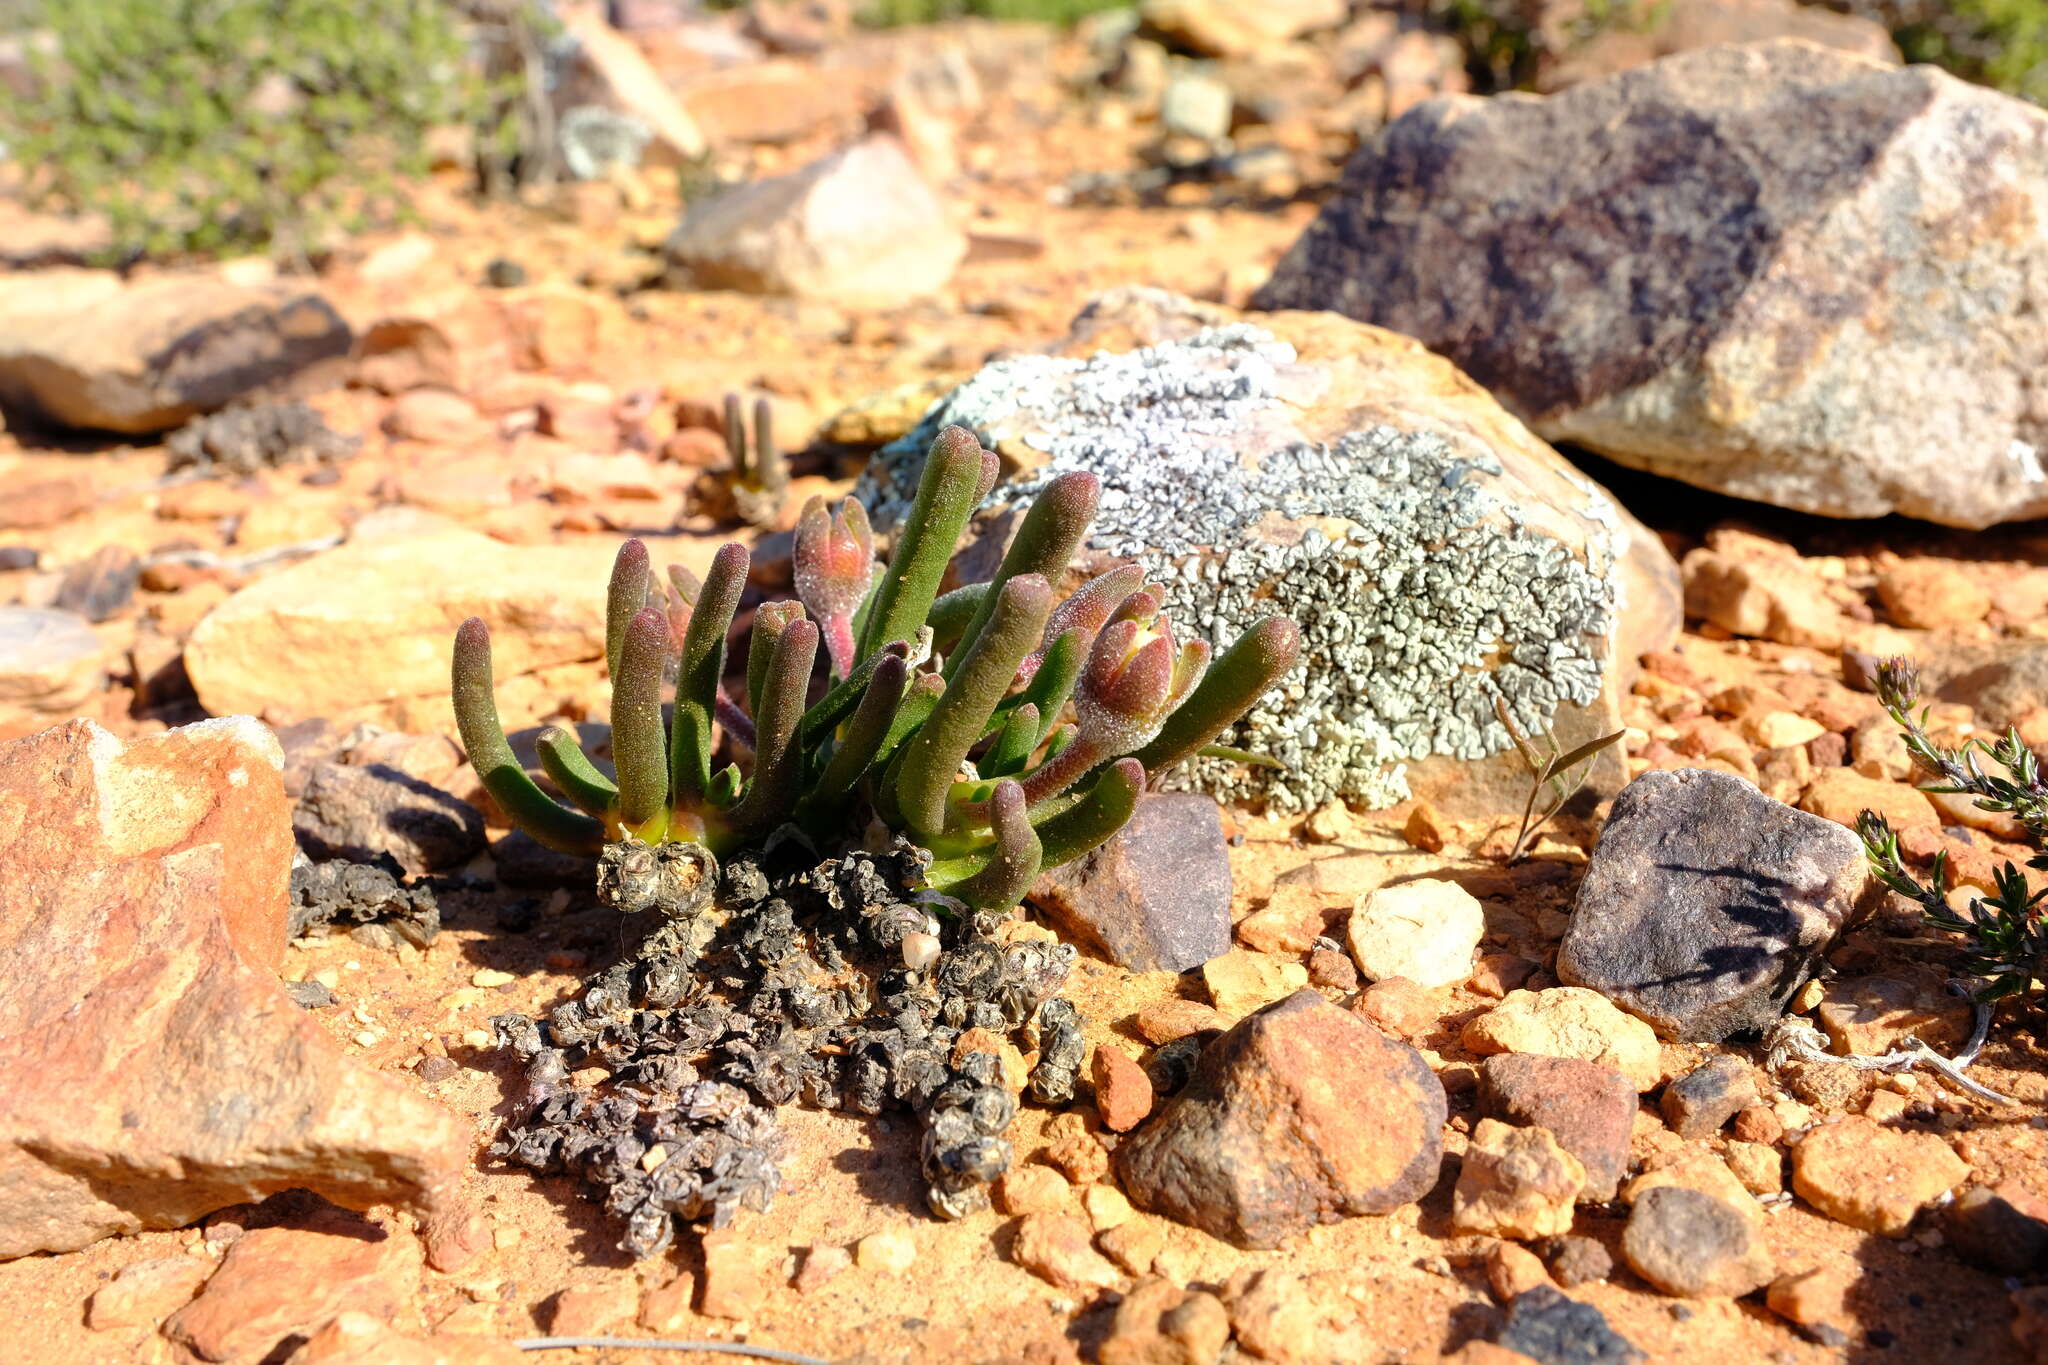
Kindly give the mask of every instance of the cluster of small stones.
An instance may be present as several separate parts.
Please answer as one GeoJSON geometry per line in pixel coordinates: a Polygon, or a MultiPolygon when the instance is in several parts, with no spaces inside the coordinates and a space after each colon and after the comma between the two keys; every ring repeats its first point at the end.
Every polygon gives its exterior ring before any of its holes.
{"type": "MultiPolygon", "coordinates": [[[[1325,443],[1289,444],[1246,469],[1231,445],[1233,433],[1257,427],[1278,396],[1294,348],[1247,324],[1226,324],[1181,341],[1081,360],[1027,355],[990,364],[931,410],[916,431],[883,452],[859,490],[880,529],[892,529],[908,506],[924,449],[943,425],[963,424],[993,444],[1015,434],[1051,459],[992,499],[1022,508],[1059,473],[1087,469],[1104,482],[1090,547],[1149,565],[1176,623],[1222,648],[1262,617],[1285,611],[1303,627],[1304,666],[1241,721],[1230,743],[1280,760],[1283,771],[1196,759],[1164,783],[1286,811],[1342,797],[1383,808],[1408,795],[1403,760],[1438,754],[1473,760],[1505,749],[1511,741],[1493,712],[1497,692],[1526,729],[1542,731],[1561,702],[1591,703],[1601,684],[1592,637],[1607,633],[1617,607],[1611,544],[1596,542],[1590,565],[1550,538],[1530,531],[1473,476],[1501,473],[1492,460],[1462,458],[1439,436],[1381,426],[1325,443]],[[1305,526],[1295,544],[1272,543],[1272,514],[1305,526]]],[[[1595,490],[1588,511],[1611,524],[1614,514],[1595,490]]]]}
{"type": "Polygon", "coordinates": [[[195,419],[166,439],[167,472],[193,471],[201,475],[228,474],[247,476],[266,468],[304,463],[331,464],[351,458],[360,449],[361,437],[343,435],[331,429],[316,410],[303,402],[290,401],[231,408],[195,419]]]}
{"type": "Polygon", "coordinates": [[[386,852],[364,863],[343,859],[317,862],[298,851],[294,859],[289,886],[288,933],[292,939],[329,926],[345,926],[359,942],[392,950],[400,939],[422,949],[432,943],[440,930],[441,913],[433,878],[407,884],[401,866],[386,852]]]}
{"type": "Polygon", "coordinates": [[[1040,1052],[1028,1088],[1042,1103],[1069,1103],[1084,1051],[1078,1014],[1058,993],[1075,956],[1064,944],[998,942],[1001,917],[910,889],[919,881],[929,855],[909,844],[820,861],[793,830],[718,870],[690,845],[613,844],[600,862],[600,894],[617,907],[654,908],[665,920],[634,957],[605,971],[544,1019],[509,1014],[494,1021],[500,1036],[527,1064],[525,1095],[491,1152],[544,1174],[573,1173],[593,1186],[625,1229],[621,1246],[641,1258],[669,1247],[679,1224],[728,1225],[742,1208],[765,1209],[779,1186],[777,1108],[792,1103],[872,1115],[907,1107],[924,1120],[921,1156],[932,1212],[953,1219],[987,1206],[989,1185],[1009,1167],[1014,1153],[1005,1135],[1017,1108],[994,1050],[961,1045],[970,1029],[993,1041],[1014,1036],[1040,1052]],[[594,1087],[571,1087],[570,1074],[592,1066],[609,1073],[594,1087]]]}

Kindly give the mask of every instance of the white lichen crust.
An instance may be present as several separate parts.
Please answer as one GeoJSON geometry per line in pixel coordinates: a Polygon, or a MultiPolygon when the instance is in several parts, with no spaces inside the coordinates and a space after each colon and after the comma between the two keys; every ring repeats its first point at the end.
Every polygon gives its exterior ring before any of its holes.
{"type": "Polygon", "coordinates": [[[1292,812],[1338,797],[1381,808],[1407,796],[1404,760],[1439,754],[1476,760],[1509,744],[1492,710],[1496,688],[1525,728],[1543,731],[1560,703],[1591,704],[1601,691],[1601,646],[1617,607],[1610,537],[1589,537],[1585,559],[1551,536],[1528,528],[1500,492],[1502,467],[1488,455],[1457,451],[1442,435],[1381,425],[1324,443],[1270,438],[1292,425],[1286,396],[1295,351],[1259,328],[1235,323],[1141,350],[1074,359],[1028,355],[991,364],[934,407],[912,434],[881,452],[859,489],[879,528],[892,528],[908,505],[925,449],[942,425],[963,424],[992,444],[1019,439],[1051,457],[1042,467],[994,492],[992,505],[1025,506],[1054,476],[1073,469],[1097,473],[1104,485],[1090,548],[1146,564],[1177,624],[1222,649],[1262,617],[1291,614],[1304,629],[1304,663],[1244,719],[1230,743],[1279,759],[1284,772],[1198,759],[1166,782],[1292,812]]]}

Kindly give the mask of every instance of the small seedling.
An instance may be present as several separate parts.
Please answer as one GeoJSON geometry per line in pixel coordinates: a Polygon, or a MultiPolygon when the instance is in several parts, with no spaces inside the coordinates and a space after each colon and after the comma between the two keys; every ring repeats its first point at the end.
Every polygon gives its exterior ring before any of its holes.
{"type": "Polygon", "coordinates": [[[758,398],[754,406],[751,433],[745,421],[742,401],[738,394],[727,394],[724,403],[724,431],[730,465],[728,478],[735,511],[741,521],[770,531],[779,525],[789,485],[788,461],[774,443],[771,406],[767,398],[758,398]]]}
{"type": "Polygon", "coordinates": [[[727,639],[750,565],[744,546],[724,545],[702,583],[677,568],[658,583],[644,542],[627,541],[613,569],[606,619],[616,782],[591,763],[567,731],[550,727],[539,739],[540,764],[576,810],[544,794],[513,756],[494,706],[488,629],[474,617],[457,632],[453,668],[455,714],[473,764],[506,816],[546,846],[590,856],[614,838],[700,843],[722,857],[792,820],[819,839],[860,829],[870,813],[933,853],[928,885],[981,908],[1013,906],[1040,871],[1083,855],[1125,824],[1147,779],[1204,750],[1295,664],[1299,627],[1283,616],[1260,621],[1212,662],[1207,642],[1181,639],[1136,565],[1101,574],[1056,606],[1053,589],[1085,537],[1101,491],[1095,475],[1073,472],[1054,481],[1029,508],[992,581],[938,594],[959,537],[997,477],[996,456],[956,426],[933,442],[913,507],[887,565],[878,569],[864,509],[850,498],[831,510],[814,498],[799,518],[793,554],[798,598],[758,608],[745,647],[744,682],[729,696],[724,683],[727,639]],[[823,644],[828,686],[813,700],[813,670],[823,644]],[[667,678],[676,680],[664,722],[667,678]]]}
{"type": "Polygon", "coordinates": [[[1554,735],[1542,736],[1547,753],[1540,754],[1516,724],[1503,698],[1493,697],[1496,714],[1531,774],[1531,785],[1517,833],[1507,861],[1511,864],[1521,861],[1545,825],[1558,814],[1582,786],[1598,753],[1622,739],[1626,731],[1619,731],[1588,741],[1564,754],[1554,735]],[[1537,803],[1547,787],[1553,798],[1540,815],[1536,813],[1537,803]]]}

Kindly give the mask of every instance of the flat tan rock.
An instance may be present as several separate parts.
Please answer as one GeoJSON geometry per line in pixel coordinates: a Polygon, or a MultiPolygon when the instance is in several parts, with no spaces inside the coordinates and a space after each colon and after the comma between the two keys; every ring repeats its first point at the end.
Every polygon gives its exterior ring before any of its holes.
{"type": "MultiPolygon", "coordinates": [[[[445,527],[417,535],[384,535],[352,542],[260,579],[222,603],[195,627],[184,654],[200,703],[211,713],[258,713],[278,723],[341,714],[408,699],[447,697],[452,639],[462,620],[476,614],[493,629],[494,671],[500,682],[544,667],[604,657],[603,602],[617,543],[514,547],[467,530],[445,527]]],[[[656,547],[656,557],[702,571],[717,548],[711,541],[681,541],[656,547]]]]}
{"type": "Polygon", "coordinates": [[[103,271],[50,271],[16,275],[0,286],[0,401],[31,410],[61,426],[138,434],[164,431],[255,391],[315,383],[317,370],[336,380],[354,339],[347,325],[321,295],[286,289],[242,287],[214,275],[167,275],[128,285],[103,271]]]}
{"type": "Polygon", "coordinates": [[[1792,1148],[1793,1186],[1798,1195],[1824,1214],[1850,1226],[1892,1237],[1903,1237],[1919,1211],[1969,1178],[1971,1168],[1938,1135],[1890,1129],[1859,1115],[1814,1128],[1792,1148]]]}
{"type": "Polygon", "coordinates": [[[1461,1037],[1466,1047],[1479,1054],[1520,1053],[1573,1058],[1612,1067],[1628,1077],[1640,1092],[1652,1088],[1663,1076],[1657,1037],[1648,1024],[1625,1013],[1592,989],[1564,986],[1541,991],[1514,990],[1499,1005],[1468,1023],[1461,1037]]]}

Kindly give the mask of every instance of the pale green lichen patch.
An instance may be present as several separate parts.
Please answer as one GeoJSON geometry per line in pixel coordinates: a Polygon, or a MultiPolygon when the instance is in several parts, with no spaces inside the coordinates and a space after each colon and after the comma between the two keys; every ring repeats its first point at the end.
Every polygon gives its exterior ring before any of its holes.
{"type": "Polygon", "coordinates": [[[1612,536],[1590,535],[1584,553],[1523,525],[1498,462],[1458,452],[1439,434],[1378,426],[1324,443],[1294,442],[1245,461],[1234,441],[1280,420],[1282,373],[1296,362],[1293,348],[1257,327],[1231,323],[1176,342],[1082,359],[1030,356],[992,363],[934,407],[917,430],[882,452],[857,491],[887,529],[906,507],[924,449],[941,426],[958,422],[994,442],[1019,438],[1050,456],[1045,466],[995,491],[994,503],[1025,505],[1058,473],[1087,469],[1104,481],[1091,547],[1140,560],[1161,583],[1175,620],[1221,647],[1262,617],[1285,611],[1303,627],[1303,664],[1240,723],[1231,743],[1280,759],[1284,772],[1197,759],[1168,783],[1295,811],[1338,796],[1381,807],[1407,795],[1403,761],[1433,754],[1478,759],[1509,743],[1492,710],[1496,689],[1525,728],[1543,730],[1560,703],[1590,704],[1601,690],[1601,648],[1618,606],[1612,536]]]}

